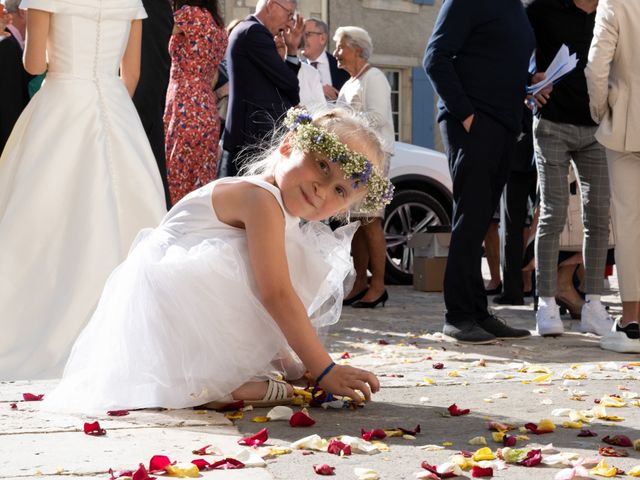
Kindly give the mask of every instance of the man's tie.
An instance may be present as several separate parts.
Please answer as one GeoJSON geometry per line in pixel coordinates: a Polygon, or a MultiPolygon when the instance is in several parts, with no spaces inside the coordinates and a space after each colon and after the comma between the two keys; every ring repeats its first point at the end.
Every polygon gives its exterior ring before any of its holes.
{"type": "Polygon", "coordinates": [[[319,62],[317,61],[313,61],[309,63],[313,66],[313,67],[317,69],[318,67],[319,62]]]}

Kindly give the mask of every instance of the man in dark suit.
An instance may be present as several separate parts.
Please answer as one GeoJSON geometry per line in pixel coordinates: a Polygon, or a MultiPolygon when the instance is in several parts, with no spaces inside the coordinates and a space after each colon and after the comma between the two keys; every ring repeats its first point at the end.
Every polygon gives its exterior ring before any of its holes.
{"type": "Polygon", "coordinates": [[[22,61],[26,24],[26,12],[19,8],[20,1],[7,2],[5,13],[4,5],[0,5],[0,51],[0,64],[2,73],[0,75],[0,154],[2,152],[15,123],[29,101],[28,86],[31,76],[25,71],[22,61]]]}
{"type": "Polygon", "coordinates": [[[143,4],[148,16],[143,22],[140,78],[133,97],[133,101],[142,122],[158,166],[164,189],[167,208],[171,208],[167,178],[163,119],[171,62],[168,50],[168,45],[173,27],[173,14],[169,0],[143,0],[143,4]]]}
{"type": "Polygon", "coordinates": [[[336,58],[326,51],[329,38],[329,34],[328,25],[322,20],[313,18],[305,20],[304,31],[304,46],[303,55],[307,62],[318,69],[322,80],[325,97],[328,101],[335,101],[341,88],[350,76],[345,70],[338,68],[336,58]]]}
{"type": "Polygon", "coordinates": [[[218,177],[235,176],[242,165],[238,155],[242,149],[258,145],[273,129],[289,108],[299,103],[299,87],[297,74],[300,67],[300,61],[297,56],[304,26],[302,17],[295,18],[296,1],[286,0],[260,0],[257,5],[255,14],[248,17],[235,27],[231,34],[226,56],[229,79],[229,101],[223,140],[224,152],[218,166],[218,177]],[[275,35],[283,35],[288,50],[284,61],[278,52],[274,40],[275,35]]]}

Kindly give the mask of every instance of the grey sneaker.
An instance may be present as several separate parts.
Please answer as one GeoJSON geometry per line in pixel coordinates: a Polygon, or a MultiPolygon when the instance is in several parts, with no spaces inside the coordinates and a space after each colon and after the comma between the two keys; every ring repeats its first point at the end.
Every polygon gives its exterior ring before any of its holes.
{"type": "Polygon", "coordinates": [[[491,313],[491,315],[479,322],[480,327],[498,338],[515,339],[524,338],[530,336],[531,332],[526,329],[520,329],[508,326],[504,320],[491,313]]]}
{"type": "Polygon", "coordinates": [[[613,351],[621,353],[640,353],[640,325],[637,323],[632,323],[622,328],[619,323],[620,319],[618,318],[614,323],[613,329],[601,337],[600,343],[600,347],[605,350],[613,351]]]}
{"type": "Polygon", "coordinates": [[[464,329],[455,326],[448,323],[445,323],[443,327],[443,334],[456,340],[461,343],[478,344],[488,344],[497,342],[496,336],[486,331],[476,324],[474,324],[464,329]]]}

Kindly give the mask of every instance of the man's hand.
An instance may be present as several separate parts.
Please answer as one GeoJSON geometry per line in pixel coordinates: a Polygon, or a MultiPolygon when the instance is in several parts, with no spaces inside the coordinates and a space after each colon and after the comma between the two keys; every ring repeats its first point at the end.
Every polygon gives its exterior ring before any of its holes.
{"type": "Polygon", "coordinates": [[[462,122],[463,124],[463,126],[467,132],[467,133],[470,132],[471,127],[473,123],[475,116],[474,114],[473,114],[469,116],[462,122]]]}
{"type": "Polygon", "coordinates": [[[349,366],[337,365],[323,378],[320,386],[326,391],[338,395],[347,396],[359,404],[364,400],[371,401],[371,393],[375,393],[380,390],[380,385],[376,376],[372,372],[349,366]],[[360,391],[364,395],[364,399],[356,391],[360,391]]]}
{"type": "Polygon", "coordinates": [[[323,89],[324,95],[327,100],[334,101],[337,99],[339,91],[331,85],[327,84],[325,84],[324,86],[323,84],[323,89]]]}
{"type": "MultiPolygon", "coordinates": [[[[526,98],[525,102],[528,107],[533,110],[533,107],[541,108],[547,103],[551,93],[553,89],[552,85],[547,86],[535,96],[529,95],[526,98]]],[[[538,72],[532,76],[532,84],[538,83],[543,80],[546,76],[545,72],[538,72]]]]}
{"type": "Polygon", "coordinates": [[[280,57],[284,60],[287,54],[287,49],[283,35],[283,32],[280,32],[280,33],[274,36],[274,42],[278,53],[280,57]]]}
{"type": "Polygon", "coordinates": [[[289,25],[291,26],[283,32],[283,36],[287,49],[287,54],[293,56],[297,55],[298,50],[301,44],[301,42],[304,32],[304,18],[300,15],[298,15],[293,23],[289,25]]]}

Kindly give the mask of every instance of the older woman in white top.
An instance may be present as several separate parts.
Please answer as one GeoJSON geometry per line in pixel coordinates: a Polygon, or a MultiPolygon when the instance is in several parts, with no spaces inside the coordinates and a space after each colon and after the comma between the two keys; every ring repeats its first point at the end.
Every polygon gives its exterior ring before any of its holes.
{"type": "MultiPolygon", "coordinates": [[[[337,101],[363,113],[380,136],[386,156],[384,168],[388,173],[389,159],[394,151],[395,138],[393,124],[389,83],[382,71],[371,66],[369,61],[373,48],[370,36],[364,29],[353,26],[337,28],[334,37],[337,46],[334,52],[339,67],[347,71],[351,77],[341,88],[337,101]]],[[[351,217],[361,221],[362,225],[355,234],[352,245],[356,278],[352,291],[345,298],[345,304],[358,308],[373,308],[381,302],[383,307],[388,297],[384,284],[384,275],[386,246],[382,224],[384,210],[379,210],[373,219],[370,215],[363,215],[356,211],[351,213],[351,217]],[[369,284],[367,281],[367,268],[373,273],[369,284]]]]}

